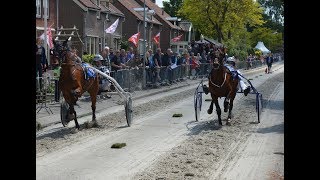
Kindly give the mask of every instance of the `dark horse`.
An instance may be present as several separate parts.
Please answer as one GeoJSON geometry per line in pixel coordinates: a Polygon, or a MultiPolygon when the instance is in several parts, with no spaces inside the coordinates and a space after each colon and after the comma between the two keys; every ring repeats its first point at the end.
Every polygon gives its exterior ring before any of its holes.
{"type": "Polygon", "coordinates": [[[95,112],[96,108],[96,101],[99,88],[99,83],[98,85],[99,80],[97,75],[91,78],[86,77],[85,70],[81,63],[77,63],[75,55],[70,50],[68,46],[68,39],[61,44],[54,41],[54,57],[58,57],[61,64],[61,68],[59,80],[59,88],[62,93],[65,100],[69,106],[68,112],[65,118],[67,122],[66,123],[74,119],[75,123],[77,129],[81,128],[80,127],[77,120],[77,116],[74,107],[79,97],[81,97],[83,93],[87,91],[90,94],[92,111],[92,122],[97,125],[95,112]]]}
{"type": "Polygon", "coordinates": [[[211,114],[213,110],[213,103],[215,104],[218,117],[219,124],[222,125],[221,116],[221,110],[219,105],[218,98],[225,97],[224,104],[224,112],[228,112],[229,109],[229,111],[226,125],[230,125],[231,115],[233,106],[233,102],[236,95],[239,81],[238,78],[233,78],[233,77],[230,71],[225,67],[223,63],[223,59],[225,58],[225,49],[223,48],[215,51],[215,54],[211,53],[211,57],[214,59],[213,62],[213,68],[210,73],[208,78],[209,82],[209,87],[208,91],[210,92],[212,99],[209,109],[207,111],[208,114],[211,114]]]}

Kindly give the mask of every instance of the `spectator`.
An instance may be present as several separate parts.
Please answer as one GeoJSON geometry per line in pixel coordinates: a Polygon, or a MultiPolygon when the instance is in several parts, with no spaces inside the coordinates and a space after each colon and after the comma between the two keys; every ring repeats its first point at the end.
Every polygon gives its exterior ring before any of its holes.
{"type": "Polygon", "coordinates": [[[247,62],[246,60],[247,65],[247,69],[248,71],[251,67],[252,69],[252,54],[250,54],[247,58],[247,62]]]}
{"type": "Polygon", "coordinates": [[[125,64],[121,63],[120,56],[120,51],[118,50],[117,49],[116,53],[111,60],[111,71],[115,71],[115,72],[123,68],[126,68],[127,66],[125,64]]]}
{"type": "MultiPolygon", "coordinates": [[[[196,79],[200,71],[200,62],[196,56],[195,58],[193,51],[191,54],[191,73],[193,77],[193,79],[196,79]]],[[[198,55],[200,56],[199,52],[198,55]]]]}
{"type": "Polygon", "coordinates": [[[127,60],[128,62],[127,55],[125,49],[121,49],[120,52],[120,60],[122,64],[126,64],[127,60]]]}
{"type": "Polygon", "coordinates": [[[129,51],[127,53],[127,61],[129,61],[133,59],[134,57],[133,47],[129,47],[129,51]]]}
{"type": "Polygon", "coordinates": [[[267,70],[266,74],[267,73],[271,73],[271,69],[273,61],[273,58],[271,53],[270,52],[266,58],[267,70]]]}
{"type": "Polygon", "coordinates": [[[163,56],[162,59],[162,66],[165,66],[166,67],[165,74],[168,77],[166,78],[169,82],[167,83],[170,84],[172,83],[172,69],[170,67],[172,64],[171,55],[172,57],[172,50],[169,48],[163,56]]]}
{"type": "Polygon", "coordinates": [[[42,44],[43,44],[43,41],[39,36],[36,41],[36,45],[35,49],[36,53],[36,77],[39,77],[40,81],[39,86],[40,84],[40,88],[42,91],[42,76],[43,72],[45,72],[47,68],[47,59],[45,53],[45,49],[42,44]]]}
{"type": "Polygon", "coordinates": [[[106,66],[110,71],[110,48],[107,46],[105,46],[101,53],[102,58],[103,56],[104,61],[102,61],[103,64],[101,65],[106,66]]]}
{"type": "Polygon", "coordinates": [[[153,56],[153,60],[155,68],[157,73],[157,77],[156,81],[158,82],[161,81],[160,74],[160,69],[162,65],[162,59],[161,48],[157,48],[156,52],[153,56]]]}

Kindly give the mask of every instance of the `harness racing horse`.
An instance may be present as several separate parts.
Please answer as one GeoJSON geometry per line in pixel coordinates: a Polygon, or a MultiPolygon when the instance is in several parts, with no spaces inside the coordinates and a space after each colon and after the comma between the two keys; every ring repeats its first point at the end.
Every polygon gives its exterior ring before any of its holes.
{"type": "Polygon", "coordinates": [[[218,117],[219,124],[222,125],[221,116],[221,110],[219,105],[218,98],[225,97],[224,104],[224,112],[228,112],[229,111],[227,120],[226,125],[230,125],[231,116],[232,114],[233,102],[237,92],[238,88],[239,79],[233,76],[229,69],[225,67],[223,63],[223,59],[225,58],[225,49],[223,48],[215,51],[215,54],[211,54],[212,58],[214,58],[213,63],[213,68],[210,73],[208,78],[209,82],[209,89],[207,89],[207,93],[210,92],[212,99],[209,109],[207,111],[208,114],[211,114],[213,110],[213,103],[215,104],[216,110],[218,117]]]}
{"type": "Polygon", "coordinates": [[[65,119],[66,123],[62,120],[62,124],[65,126],[69,121],[74,120],[77,129],[79,130],[80,127],[78,123],[77,118],[76,112],[74,108],[79,97],[81,97],[83,93],[87,91],[90,94],[92,111],[92,119],[93,125],[97,125],[95,112],[96,108],[96,104],[97,96],[99,89],[99,83],[98,85],[99,80],[96,74],[93,69],[88,68],[84,67],[81,63],[76,63],[76,58],[75,54],[70,51],[68,45],[68,39],[61,44],[54,41],[54,54],[58,56],[60,60],[61,64],[61,70],[59,80],[59,88],[63,95],[63,96],[69,107],[65,116],[61,119],[65,119]],[[87,71],[94,75],[92,77],[88,76],[87,71]]]}

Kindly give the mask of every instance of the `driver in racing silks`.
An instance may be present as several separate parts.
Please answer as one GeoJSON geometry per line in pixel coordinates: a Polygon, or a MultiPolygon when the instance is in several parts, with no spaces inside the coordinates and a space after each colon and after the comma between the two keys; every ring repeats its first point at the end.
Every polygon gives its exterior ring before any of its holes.
{"type": "Polygon", "coordinates": [[[248,86],[244,83],[243,79],[242,74],[239,70],[235,68],[235,58],[233,55],[232,57],[228,57],[225,62],[225,66],[229,69],[231,73],[236,73],[236,75],[239,79],[239,84],[241,89],[245,96],[247,96],[247,95],[250,91],[250,86],[248,86]]]}
{"type": "MultiPolygon", "coordinates": [[[[110,88],[112,85],[110,81],[105,77],[101,75],[99,75],[99,90],[98,94],[100,94],[100,97],[104,99],[107,98],[111,98],[111,96],[107,95],[101,95],[101,92],[104,92],[111,91],[111,88],[110,88]]],[[[105,60],[103,58],[100,54],[96,54],[93,59],[94,63],[94,67],[106,74],[110,76],[110,72],[108,68],[107,67],[102,65],[103,63],[101,62],[105,60]]]]}

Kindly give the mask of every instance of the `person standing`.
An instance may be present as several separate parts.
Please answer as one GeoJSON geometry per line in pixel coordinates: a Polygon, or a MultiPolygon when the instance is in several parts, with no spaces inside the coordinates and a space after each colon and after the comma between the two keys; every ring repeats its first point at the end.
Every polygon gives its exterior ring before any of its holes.
{"type": "Polygon", "coordinates": [[[42,76],[43,72],[45,72],[47,68],[47,60],[45,52],[45,49],[42,44],[43,44],[43,42],[41,38],[39,36],[36,41],[35,52],[36,50],[36,77],[39,77],[40,85],[40,89],[42,89],[42,76]]]}
{"type": "Polygon", "coordinates": [[[266,68],[267,71],[265,72],[269,74],[271,71],[272,64],[273,62],[273,58],[271,54],[270,52],[266,58],[267,70],[266,68]]]}

